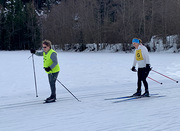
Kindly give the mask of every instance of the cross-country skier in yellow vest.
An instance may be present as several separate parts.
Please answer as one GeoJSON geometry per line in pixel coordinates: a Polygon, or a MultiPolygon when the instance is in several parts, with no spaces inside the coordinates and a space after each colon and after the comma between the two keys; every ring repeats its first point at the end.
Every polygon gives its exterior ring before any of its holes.
{"type": "Polygon", "coordinates": [[[60,69],[57,58],[57,53],[52,49],[51,48],[51,42],[49,40],[45,40],[42,42],[43,52],[36,52],[36,50],[32,49],[31,48],[31,53],[36,54],[38,56],[43,56],[43,63],[45,64],[43,64],[45,72],[48,73],[49,84],[50,84],[51,89],[51,93],[50,97],[49,97],[44,101],[49,102],[55,102],[56,98],[56,87],[55,82],[56,84],[56,79],[58,76],[60,69]]]}
{"type": "Polygon", "coordinates": [[[135,55],[134,59],[133,66],[131,69],[132,71],[137,72],[136,68],[135,70],[136,62],[138,65],[138,73],[137,92],[132,95],[135,96],[141,96],[141,81],[143,82],[145,89],[144,95],[143,93],[142,96],[149,97],[149,93],[148,84],[146,80],[146,79],[148,76],[150,69],[151,71],[149,59],[149,55],[148,51],[146,47],[142,45],[142,40],[138,38],[133,38],[132,43],[135,48],[136,48],[135,51],[135,55]]]}

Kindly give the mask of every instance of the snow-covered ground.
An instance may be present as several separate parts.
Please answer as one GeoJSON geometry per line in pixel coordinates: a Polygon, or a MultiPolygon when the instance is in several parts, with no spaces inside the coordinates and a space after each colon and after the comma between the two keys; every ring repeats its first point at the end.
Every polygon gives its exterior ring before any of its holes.
{"type": "MultiPolygon", "coordinates": [[[[58,52],[58,59],[61,70],[58,79],[82,102],[79,102],[73,97],[57,82],[57,102],[48,104],[42,104],[43,100],[50,95],[50,88],[49,88],[47,75],[43,69],[43,61],[42,57],[34,56],[35,63],[39,98],[35,96],[35,91],[32,60],[27,58],[31,55],[28,51],[14,51],[10,52],[2,51],[0,53],[1,66],[0,81],[1,92],[0,90],[0,131],[85,131],[136,131],[176,131],[180,129],[180,88],[179,84],[154,72],[149,73],[151,74],[148,76],[164,84],[161,85],[149,79],[148,78],[150,93],[154,94],[158,93],[159,95],[165,97],[155,97],[145,98],[117,103],[112,103],[117,100],[103,100],[108,98],[124,96],[133,94],[136,90],[136,84],[137,78],[136,74],[130,70],[133,60],[134,53],[86,53],[82,53],[58,52]]],[[[160,53],[150,53],[150,59],[153,69],[170,77],[176,80],[180,80],[180,54],[160,53]]]]}

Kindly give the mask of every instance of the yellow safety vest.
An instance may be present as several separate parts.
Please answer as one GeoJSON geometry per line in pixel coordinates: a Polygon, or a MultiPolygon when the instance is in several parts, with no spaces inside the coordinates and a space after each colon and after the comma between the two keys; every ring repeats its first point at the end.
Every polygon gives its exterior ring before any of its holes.
{"type": "MultiPolygon", "coordinates": [[[[57,54],[53,49],[50,49],[47,54],[44,52],[43,52],[44,66],[45,68],[50,67],[53,63],[53,62],[50,57],[52,56],[50,55],[54,52],[57,54]]],[[[49,73],[55,73],[60,71],[60,68],[58,63],[52,70],[51,68],[51,71],[45,73],[51,74],[49,73]]]]}

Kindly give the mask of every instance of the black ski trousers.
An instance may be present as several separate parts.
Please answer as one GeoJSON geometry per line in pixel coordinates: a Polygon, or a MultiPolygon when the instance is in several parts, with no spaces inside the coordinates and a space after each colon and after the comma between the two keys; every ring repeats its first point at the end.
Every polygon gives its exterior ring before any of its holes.
{"type": "Polygon", "coordinates": [[[145,89],[145,91],[148,91],[148,84],[146,80],[147,77],[149,73],[149,70],[148,72],[146,68],[138,68],[138,72],[137,76],[138,74],[138,79],[137,86],[138,86],[137,90],[138,92],[141,91],[141,82],[143,82],[145,89]]]}

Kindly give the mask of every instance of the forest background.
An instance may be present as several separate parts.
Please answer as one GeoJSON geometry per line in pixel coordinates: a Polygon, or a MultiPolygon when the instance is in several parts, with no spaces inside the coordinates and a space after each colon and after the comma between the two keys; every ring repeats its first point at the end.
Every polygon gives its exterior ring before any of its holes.
{"type": "MultiPolygon", "coordinates": [[[[147,43],[146,47],[153,38],[157,41],[152,45],[156,46],[158,40],[161,40],[163,45],[164,49],[168,49],[172,47],[168,38],[173,38],[169,36],[175,36],[175,45],[178,50],[180,47],[180,43],[179,39],[180,31],[180,0],[108,0],[0,0],[0,50],[26,50],[32,48],[38,49],[41,48],[41,41],[48,38],[58,48],[64,50],[70,50],[75,49],[75,51],[83,51],[88,47],[87,45],[91,44],[95,45],[97,51],[104,49],[108,46],[114,45],[120,43],[123,51],[131,50],[132,47],[131,42],[132,38],[137,37],[142,39],[143,43],[147,43]]],[[[156,51],[156,48],[148,48],[152,51],[156,51]]]]}

